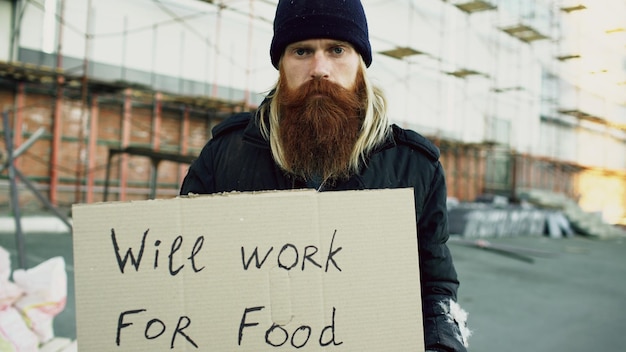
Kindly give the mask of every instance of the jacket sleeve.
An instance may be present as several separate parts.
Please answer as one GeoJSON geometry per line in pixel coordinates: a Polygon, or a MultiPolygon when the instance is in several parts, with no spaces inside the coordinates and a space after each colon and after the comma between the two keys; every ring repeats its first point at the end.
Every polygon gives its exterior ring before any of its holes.
{"type": "Polygon", "coordinates": [[[205,194],[214,193],[214,177],[213,168],[211,164],[211,148],[212,140],[205,145],[197,159],[191,164],[181,186],[180,195],[188,195],[189,193],[200,194],[205,194]]]}
{"type": "Polygon", "coordinates": [[[422,309],[424,316],[424,332],[426,349],[436,351],[466,351],[468,332],[465,321],[467,314],[456,304],[456,296],[459,283],[450,252],[446,243],[449,238],[446,201],[447,194],[444,171],[438,160],[433,178],[425,193],[416,190],[416,202],[419,195],[424,197],[423,202],[416,203],[418,214],[418,236],[422,297],[422,309]]]}
{"type": "Polygon", "coordinates": [[[202,194],[211,194],[217,192],[216,182],[215,167],[214,163],[216,159],[215,154],[220,147],[220,137],[225,136],[234,131],[239,131],[248,125],[252,117],[251,113],[246,112],[234,114],[213,128],[211,132],[212,137],[205,145],[200,153],[199,157],[191,164],[187,174],[184,179],[180,191],[180,195],[188,195],[189,193],[202,194]]]}

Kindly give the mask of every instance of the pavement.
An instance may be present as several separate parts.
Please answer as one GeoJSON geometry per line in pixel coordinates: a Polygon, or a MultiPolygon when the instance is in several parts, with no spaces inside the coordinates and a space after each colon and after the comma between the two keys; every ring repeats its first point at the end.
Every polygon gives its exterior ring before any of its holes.
{"type": "MultiPolygon", "coordinates": [[[[478,352],[558,352],[625,351],[626,336],[626,237],[601,240],[578,236],[567,238],[555,238],[531,236],[488,238],[488,244],[541,251],[551,255],[534,257],[531,262],[459,241],[459,236],[453,236],[449,246],[453,255],[461,284],[458,301],[469,314],[469,328],[473,331],[469,351],[478,352]]],[[[76,339],[74,276],[71,232],[52,217],[28,218],[23,221],[25,257],[27,269],[53,257],[61,256],[65,259],[68,278],[68,297],[65,309],[54,320],[55,336],[76,339]]],[[[14,228],[8,218],[0,217],[0,246],[10,251],[13,269],[17,268],[18,261],[14,228]]]]}

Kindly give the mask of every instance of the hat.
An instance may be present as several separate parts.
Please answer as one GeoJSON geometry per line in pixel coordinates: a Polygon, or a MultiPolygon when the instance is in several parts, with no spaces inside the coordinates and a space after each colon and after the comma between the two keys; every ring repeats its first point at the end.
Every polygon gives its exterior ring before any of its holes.
{"type": "Polygon", "coordinates": [[[350,43],[362,57],[368,68],[372,61],[371,47],[369,42],[367,20],[360,0],[279,0],[274,21],[274,35],[270,49],[271,60],[274,67],[278,69],[278,63],[285,49],[289,44],[299,41],[318,38],[336,39],[350,43]]]}

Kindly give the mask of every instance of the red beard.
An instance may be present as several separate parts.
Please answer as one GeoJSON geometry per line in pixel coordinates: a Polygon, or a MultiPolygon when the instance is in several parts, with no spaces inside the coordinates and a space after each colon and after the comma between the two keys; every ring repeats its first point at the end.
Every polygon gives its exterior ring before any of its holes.
{"type": "Polygon", "coordinates": [[[281,81],[280,92],[277,98],[280,116],[280,136],[287,168],[293,173],[306,179],[319,178],[323,181],[348,178],[351,174],[350,161],[355,144],[359,136],[363,118],[363,107],[365,87],[361,71],[358,75],[354,90],[349,90],[324,79],[317,79],[306,82],[297,89],[291,90],[281,81]]]}

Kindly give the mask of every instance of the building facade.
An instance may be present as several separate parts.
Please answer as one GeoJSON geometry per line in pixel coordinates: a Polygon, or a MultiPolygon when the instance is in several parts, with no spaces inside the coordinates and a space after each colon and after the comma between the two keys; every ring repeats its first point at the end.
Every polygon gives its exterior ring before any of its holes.
{"type": "MultiPolygon", "coordinates": [[[[210,137],[210,128],[234,111],[253,110],[278,77],[268,58],[276,0],[221,1],[181,0],[16,0],[0,0],[0,106],[9,123],[15,147],[37,138],[15,161],[15,165],[54,205],[67,206],[73,203],[175,196],[189,162],[210,137]]],[[[468,202],[483,194],[500,194],[516,201],[524,189],[538,189],[568,195],[587,211],[600,213],[607,222],[626,224],[626,31],[623,21],[626,5],[622,0],[586,1],[550,0],[514,1],[427,0],[365,1],[374,58],[369,74],[388,96],[392,121],[429,137],[440,147],[448,180],[449,196],[468,202]]],[[[20,188],[22,206],[38,203],[28,190],[20,188]]]]}

